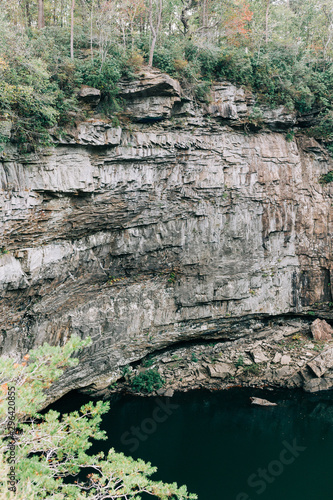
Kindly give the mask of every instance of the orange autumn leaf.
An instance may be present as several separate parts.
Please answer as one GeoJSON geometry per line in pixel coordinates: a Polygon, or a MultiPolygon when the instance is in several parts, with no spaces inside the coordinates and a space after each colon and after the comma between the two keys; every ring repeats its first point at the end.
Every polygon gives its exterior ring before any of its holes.
{"type": "Polygon", "coordinates": [[[29,353],[28,355],[27,353],[23,358],[24,360],[28,360],[30,357],[29,353]]]}
{"type": "Polygon", "coordinates": [[[1,388],[2,392],[6,394],[8,391],[8,385],[9,384],[5,383],[1,385],[1,388]]]}
{"type": "Polygon", "coordinates": [[[239,36],[247,38],[250,31],[249,24],[252,20],[253,14],[247,1],[245,0],[237,0],[237,1],[233,9],[227,17],[225,25],[228,39],[232,42],[236,43],[239,36]]]}

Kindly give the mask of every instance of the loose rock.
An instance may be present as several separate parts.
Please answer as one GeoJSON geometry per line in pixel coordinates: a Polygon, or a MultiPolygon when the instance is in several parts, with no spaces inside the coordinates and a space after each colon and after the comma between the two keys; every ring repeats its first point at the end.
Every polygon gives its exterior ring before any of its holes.
{"type": "Polygon", "coordinates": [[[311,327],[311,331],[314,339],[319,340],[328,340],[332,339],[333,335],[333,329],[325,320],[321,320],[318,318],[312,323],[311,327]]]}

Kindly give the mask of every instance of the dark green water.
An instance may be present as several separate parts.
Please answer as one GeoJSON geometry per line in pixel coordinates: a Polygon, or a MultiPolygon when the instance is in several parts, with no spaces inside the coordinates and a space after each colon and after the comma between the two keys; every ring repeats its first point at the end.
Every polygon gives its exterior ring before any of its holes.
{"type": "MultiPolygon", "coordinates": [[[[100,442],[92,451],[107,450],[111,447],[135,458],[139,457],[159,467],[155,478],[187,485],[189,490],[198,494],[200,500],[333,500],[333,393],[329,392],[313,395],[291,391],[278,392],[239,389],[212,393],[201,391],[175,395],[169,402],[164,398],[153,398],[125,397],[112,405],[109,414],[104,417],[103,426],[109,437],[108,442],[100,442]],[[254,407],[249,404],[249,397],[256,395],[278,403],[278,407],[254,407]]],[[[73,396],[58,403],[56,409],[64,411],[74,410],[73,396]]],[[[77,401],[77,408],[83,401],[77,401]]]]}

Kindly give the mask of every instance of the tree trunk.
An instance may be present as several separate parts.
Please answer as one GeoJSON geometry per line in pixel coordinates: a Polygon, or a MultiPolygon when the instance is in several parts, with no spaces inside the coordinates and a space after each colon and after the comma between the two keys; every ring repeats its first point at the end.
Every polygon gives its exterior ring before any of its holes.
{"type": "Polygon", "coordinates": [[[91,59],[93,62],[93,9],[94,3],[92,0],[91,9],[90,26],[90,43],[91,59]]]}
{"type": "Polygon", "coordinates": [[[206,22],[206,16],[207,4],[207,0],[203,0],[203,4],[202,19],[202,27],[205,27],[207,23],[206,22]]]}
{"type": "Polygon", "coordinates": [[[268,32],[268,28],[269,16],[269,12],[270,0],[266,0],[266,8],[265,25],[265,39],[266,45],[268,42],[269,35],[268,32]]]}
{"type": "Polygon", "coordinates": [[[157,19],[156,28],[154,27],[153,18],[153,9],[152,0],[149,0],[149,22],[152,35],[152,40],[150,50],[148,65],[148,67],[152,67],[154,51],[159,30],[162,16],[162,9],[163,5],[162,0],[159,0],[159,5],[157,15],[157,19]]]}
{"type": "Polygon", "coordinates": [[[71,59],[74,59],[74,16],[75,0],[72,0],[71,7],[71,28],[70,47],[70,55],[71,59]]]}
{"type": "Polygon", "coordinates": [[[44,0],[38,0],[38,29],[41,29],[45,27],[44,8],[44,0]]]}
{"type": "Polygon", "coordinates": [[[30,8],[29,0],[26,0],[25,5],[26,14],[27,26],[30,27],[31,27],[32,23],[32,19],[31,15],[30,8]]]}
{"type": "Polygon", "coordinates": [[[184,29],[183,33],[185,37],[189,30],[189,24],[188,22],[189,20],[187,16],[187,11],[191,8],[192,4],[192,0],[188,0],[186,1],[182,0],[183,6],[181,13],[180,19],[184,27],[184,29]]]}
{"type": "Polygon", "coordinates": [[[64,0],[61,0],[60,7],[60,26],[63,27],[63,23],[64,11],[64,0]]]}

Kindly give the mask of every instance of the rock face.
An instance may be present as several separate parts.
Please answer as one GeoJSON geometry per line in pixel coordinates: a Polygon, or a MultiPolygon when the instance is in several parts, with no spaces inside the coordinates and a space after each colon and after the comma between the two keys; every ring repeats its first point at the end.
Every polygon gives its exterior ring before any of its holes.
{"type": "Polygon", "coordinates": [[[142,74],[139,81],[125,81],[120,84],[120,96],[126,100],[127,105],[126,110],[132,121],[148,123],[163,120],[171,117],[176,103],[180,102],[181,89],[178,81],[165,74],[150,69],[142,74]]]}
{"type": "MultiPolygon", "coordinates": [[[[332,169],[332,164],[318,143],[301,135],[289,143],[283,133],[265,129],[244,133],[232,119],[246,116],[244,91],[226,84],[219,85],[209,111],[183,97],[178,82],[157,72],[143,76],[139,82],[123,82],[122,91],[131,125],[115,127],[99,118],[82,123],[58,141],[58,145],[39,154],[21,157],[12,145],[4,152],[0,169],[1,245],[8,253],[0,255],[1,319],[1,347],[3,353],[21,352],[47,341],[54,344],[65,341],[73,332],[82,337],[91,336],[93,344],[82,356],[80,367],[67,372],[58,388],[58,393],[95,383],[100,386],[118,378],[122,367],[158,350],[187,340],[215,338],[230,340],[254,334],[258,317],[268,324],[271,318],[305,314],[315,303],[320,317],[333,318],[325,304],[332,302],[332,187],[318,183],[320,176],[332,169]],[[227,112],[223,104],[233,101],[233,107],[227,112]]],[[[293,120],[281,112],[277,121],[262,111],[274,130],[278,121],[289,127],[293,120]]]]}
{"type": "Polygon", "coordinates": [[[313,322],[311,326],[311,331],[314,339],[319,340],[328,340],[332,339],[333,329],[325,320],[320,320],[319,318],[313,322]]]}
{"type": "Polygon", "coordinates": [[[228,120],[230,124],[237,125],[243,124],[245,120],[254,123],[262,123],[272,129],[281,130],[289,128],[293,126],[297,123],[297,117],[295,112],[289,112],[285,107],[281,106],[275,109],[272,109],[266,106],[257,106],[254,96],[250,93],[246,93],[242,88],[238,88],[229,82],[223,82],[213,86],[212,93],[212,102],[207,109],[210,115],[223,120],[228,120]]]}
{"type": "Polygon", "coordinates": [[[79,99],[85,103],[89,104],[92,106],[97,106],[97,105],[100,101],[101,97],[101,93],[99,89],[94,88],[87,86],[83,85],[85,86],[82,86],[78,94],[79,99]]]}

